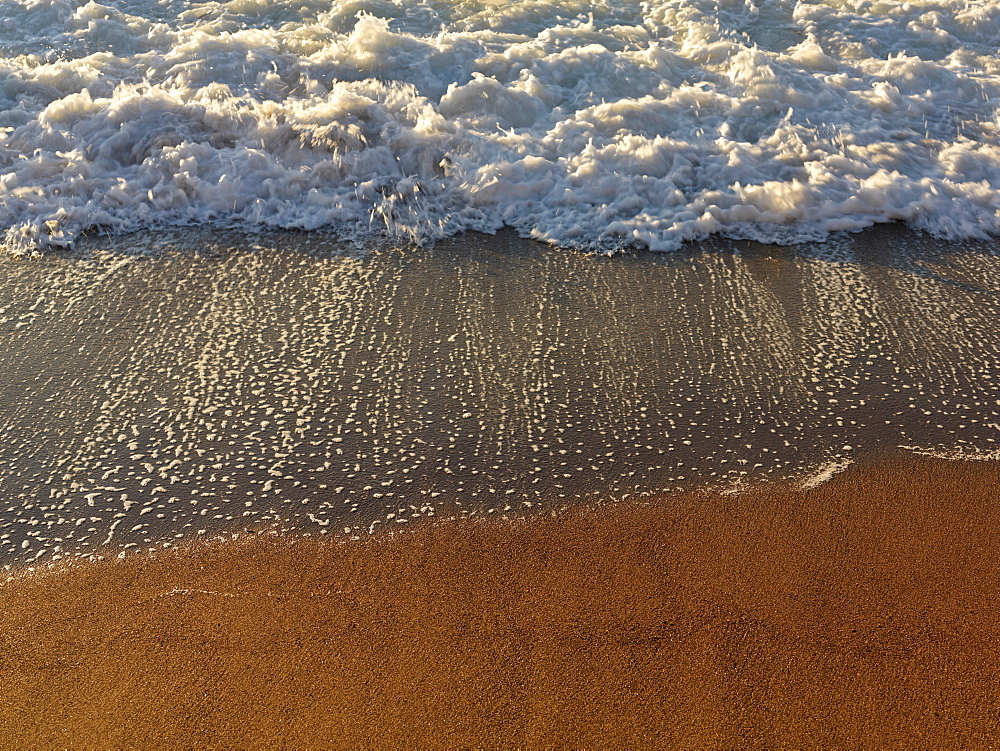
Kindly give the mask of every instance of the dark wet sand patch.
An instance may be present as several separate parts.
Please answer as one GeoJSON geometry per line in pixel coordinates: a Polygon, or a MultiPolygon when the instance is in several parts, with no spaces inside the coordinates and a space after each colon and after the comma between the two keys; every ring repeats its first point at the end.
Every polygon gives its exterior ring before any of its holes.
{"type": "Polygon", "coordinates": [[[0,588],[0,733],[11,746],[232,748],[576,746],[744,747],[768,745],[985,746],[1000,736],[1000,464],[919,459],[851,469],[814,490],[773,490],[751,494],[674,496],[648,506],[587,507],[515,521],[443,523],[347,543],[267,537],[78,565],[68,570],[19,577],[0,588]]]}
{"type": "Polygon", "coordinates": [[[469,234],[426,250],[352,252],[323,234],[147,233],[93,241],[89,256],[0,260],[0,567],[90,555],[105,545],[149,550],[197,536],[276,528],[297,533],[365,532],[452,514],[518,513],[545,506],[652,497],[694,485],[792,480],[843,460],[870,462],[901,446],[989,453],[1000,448],[1000,252],[994,243],[945,243],[894,227],[871,230],[826,244],[790,248],[715,240],[672,254],[636,254],[607,259],[555,250],[505,232],[493,237],[469,234]]]}

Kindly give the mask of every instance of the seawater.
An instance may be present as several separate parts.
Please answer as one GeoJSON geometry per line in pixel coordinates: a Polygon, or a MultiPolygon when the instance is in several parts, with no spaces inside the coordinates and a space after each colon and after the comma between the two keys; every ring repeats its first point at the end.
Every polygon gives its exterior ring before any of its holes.
{"type": "Polygon", "coordinates": [[[274,529],[302,535],[362,536],[431,519],[531,514],[581,502],[657,499],[676,490],[818,483],[850,464],[910,451],[976,458],[1000,458],[1000,254],[993,243],[952,245],[885,228],[820,245],[794,247],[709,243],[674,253],[595,255],[556,250],[506,232],[492,238],[469,234],[424,250],[350,252],[320,233],[153,233],[84,242],[73,256],[50,253],[35,260],[0,256],[0,565],[15,566],[73,557],[155,549],[192,538],[274,529]]]}
{"type": "Polygon", "coordinates": [[[19,253],[69,244],[82,234],[206,224],[237,229],[331,229],[341,238],[427,244],[469,229],[492,233],[503,227],[558,246],[604,251],[630,247],[675,251],[686,241],[716,234],[769,242],[798,242],[896,220],[948,238],[980,238],[1000,231],[998,104],[1000,100],[1000,0],[644,0],[520,0],[343,0],[267,2],[0,0],[0,225],[5,249],[19,253]]]}

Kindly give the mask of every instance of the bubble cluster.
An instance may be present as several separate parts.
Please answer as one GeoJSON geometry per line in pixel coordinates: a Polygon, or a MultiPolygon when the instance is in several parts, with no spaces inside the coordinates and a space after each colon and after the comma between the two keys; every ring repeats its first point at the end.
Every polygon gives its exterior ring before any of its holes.
{"type": "Polygon", "coordinates": [[[695,486],[733,487],[771,481],[817,482],[848,463],[904,447],[931,452],[995,453],[1000,432],[1000,340],[997,333],[1000,256],[987,245],[957,249],[889,231],[792,249],[742,243],[692,249],[683,253],[600,257],[555,251],[505,233],[495,238],[469,235],[430,250],[347,252],[319,234],[258,235],[164,234],[97,240],[76,256],[0,260],[0,561],[7,565],[164,546],[199,535],[280,529],[302,534],[366,534],[429,518],[519,513],[583,501],[640,498],[695,486]]]}
{"type": "Polygon", "coordinates": [[[211,224],[227,228],[335,229],[345,238],[387,237],[402,244],[426,244],[470,230],[492,232],[504,226],[560,246],[603,251],[637,247],[668,251],[715,234],[773,242],[812,240],[895,220],[954,239],[1000,234],[1000,53],[1000,0],[924,0],[906,3],[860,0],[522,0],[512,3],[489,0],[298,0],[267,5],[251,0],[117,0],[113,4],[82,0],[0,1],[0,247],[16,253],[65,246],[87,231],[119,232],[211,224]]]}

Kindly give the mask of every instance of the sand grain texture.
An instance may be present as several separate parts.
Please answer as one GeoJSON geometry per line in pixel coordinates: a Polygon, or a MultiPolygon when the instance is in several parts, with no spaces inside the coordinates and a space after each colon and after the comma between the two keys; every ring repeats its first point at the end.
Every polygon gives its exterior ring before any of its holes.
{"type": "Polygon", "coordinates": [[[1000,472],[997,465],[919,459],[847,471],[819,488],[734,495],[679,495],[649,506],[587,508],[511,522],[447,523],[345,544],[263,538],[81,565],[67,571],[20,577],[0,588],[0,734],[13,747],[326,747],[619,746],[722,747],[770,745],[983,746],[1000,741],[1000,472]]]}

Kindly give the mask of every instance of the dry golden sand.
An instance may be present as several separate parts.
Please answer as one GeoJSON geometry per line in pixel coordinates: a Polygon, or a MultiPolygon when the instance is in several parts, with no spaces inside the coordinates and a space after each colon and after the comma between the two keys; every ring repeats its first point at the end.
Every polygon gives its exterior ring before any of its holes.
{"type": "Polygon", "coordinates": [[[201,546],[189,551],[82,565],[62,572],[22,577],[0,588],[0,735],[10,747],[332,747],[611,746],[710,747],[799,746],[980,747],[1000,743],[1000,471],[997,464],[916,460],[847,471],[819,489],[724,496],[676,496],[653,505],[582,509],[510,523],[442,523],[399,535],[343,544],[269,539],[201,546]]]}

